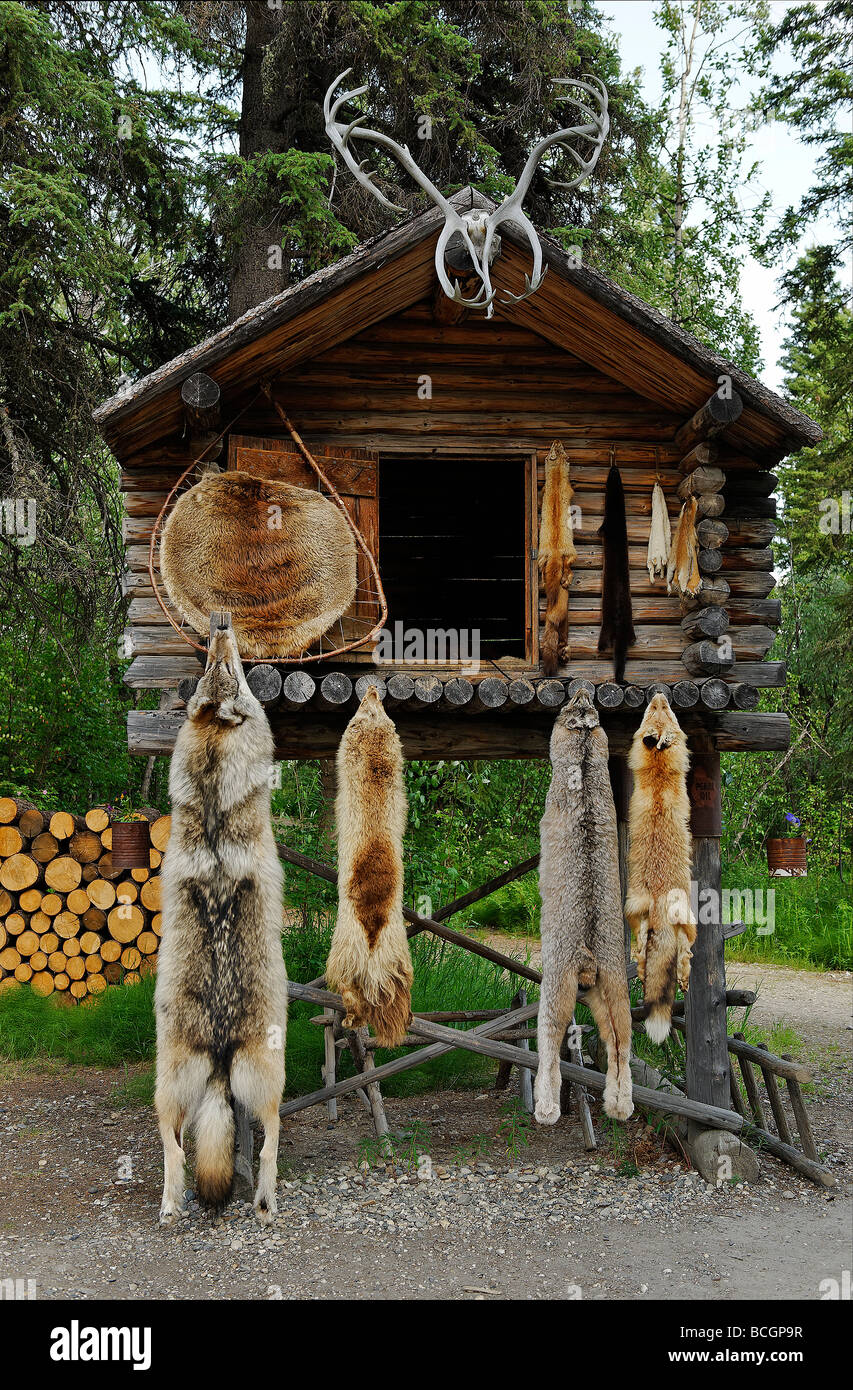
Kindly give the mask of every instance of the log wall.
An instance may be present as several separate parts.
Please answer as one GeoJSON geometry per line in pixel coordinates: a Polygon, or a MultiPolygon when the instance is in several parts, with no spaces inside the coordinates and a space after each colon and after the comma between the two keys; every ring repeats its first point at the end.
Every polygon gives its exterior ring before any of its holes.
{"type": "MultiPolygon", "coordinates": [[[[632,596],[637,639],[627,658],[626,681],[644,687],[685,677],[773,687],[779,683],[779,665],[765,661],[779,618],[779,604],[769,598],[774,585],[770,544],[774,530],[773,478],[759,462],[721,440],[686,453],[674,440],[684,420],[516,322],[469,317],[453,324],[435,320],[432,297],[291,369],[274,389],[310,447],[372,450],[393,457],[398,468],[411,456],[412,489],[430,487],[430,456],[459,453],[482,473],[483,489],[491,486],[490,461],[499,456],[535,461],[541,498],[545,454],[556,437],[568,451],[580,523],[575,535],[577,556],[569,609],[571,662],[559,674],[600,682],[612,679],[612,663],[597,654],[601,593],[601,548],[597,534],[603,515],[604,484],[611,455],[620,467],[626,492],[632,596]],[[733,662],[718,669],[701,624],[689,631],[680,600],[648,577],[645,565],[653,482],[660,476],[674,523],[680,507],[686,475],[697,466],[708,542],[702,552],[706,584],[728,584],[725,606],[733,662]]],[[[126,653],[134,658],[126,680],[139,688],[169,688],[198,672],[198,655],[171,629],[157,604],[147,574],[148,544],[156,517],[172,484],[195,455],[176,436],[171,444],[154,446],[121,459],[130,603],[126,653]]],[[[241,436],[282,437],[281,424],[266,401],[255,404],[236,425],[241,436]]],[[[500,664],[514,674],[537,674],[532,662],[516,658],[500,664]]],[[[530,626],[544,622],[544,599],[531,600],[530,626]]],[[[371,659],[364,651],[336,664],[363,664],[371,659]]],[[[223,418],[234,413],[226,401],[223,418]]]]}

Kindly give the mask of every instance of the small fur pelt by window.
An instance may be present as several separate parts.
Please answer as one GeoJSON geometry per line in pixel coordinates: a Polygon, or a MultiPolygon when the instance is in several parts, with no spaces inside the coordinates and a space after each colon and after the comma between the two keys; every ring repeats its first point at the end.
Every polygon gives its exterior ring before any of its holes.
{"type": "Polygon", "coordinates": [[[402,844],[407,815],[401,743],[372,685],[344,732],[337,755],[338,914],[326,971],[329,985],[340,992],[347,1010],[344,1026],[351,1029],[371,1025],[380,1047],[395,1047],[405,1035],[411,1017],[410,996],[413,973],[402,908],[403,877],[402,844]]]}
{"type": "Polygon", "coordinates": [[[627,1119],[633,1111],[630,1057],[632,1024],[626,974],[616,815],[608,768],[608,741],[588,692],[581,687],[556,718],[551,739],[552,778],[541,823],[540,892],[541,896],[542,982],[538,1024],[539,1063],[535,1085],[535,1119],[542,1124],[555,1124],[560,1114],[559,1050],[574,1012],[578,984],[586,988],[584,1002],[590,1008],[607,1051],[607,1078],[604,1094],[604,1111],[614,1118],[627,1119]]]}
{"type": "Polygon", "coordinates": [[[682,506],[667,562],[667,592],[671,593],[674,589],[683,596],[693,596],[699,591],[702,581],[698,560],[698,541],[696,533],[697,497],[691,496],[682,506]]]}
{"type": "Polygon", "coordinates": [[[647,558],[647,565],[650,581],[665,577],[671,546],[671,527],[664,493],[660,483],[655,482],[652,495],[651,522],[647,558]]]}
{"type": "Polygon", "coordinates": [[[689,825],[690,810],[686,782],[689,759],[686,739],[663,693],[654,695],[633,740],[628,762],[635,778],[629,812],[629,880],[625,914],[631,927],[639,979],[644,983],[647,1035],[658,1044],[669,1035],[676,986],[687,989],[692,946],[696,936],[695,918],[690,906],[692,845],[689,825]]]}
{"type": "Polygon", "coordinates": [[[601,626],[598,643],[598,653],[613,652],[614,674],[616,682],[623,682],[627,650],[635,640],[631,605],[627,529],[624,492],[620,473],[616,465],[612,464],[607,477],[603,523],[598,532],[603,542],[601,626]]]}
{"type": "Polygon", "coordinates": [[[576,554],[573,536],[571,513],[573,494],[569,473],[569,465],[561,441],[554,441],[545,460],[545,483],[542,501],[538,561],[541,583],[546,595],[546,613],[541,655],[542,668],[546,675],[553,676],[561,662],[568,659],[568,614],[569,594],[576,554]]]}

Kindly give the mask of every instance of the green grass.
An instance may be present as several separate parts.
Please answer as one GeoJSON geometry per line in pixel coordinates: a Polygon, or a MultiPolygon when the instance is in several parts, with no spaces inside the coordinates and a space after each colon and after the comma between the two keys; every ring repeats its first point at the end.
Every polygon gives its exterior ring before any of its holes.
{"type": "Polygon", "coordinates": [[[766,933],[761,932],[762,922],[753,918],[764,914],[749,913],[749,896],[743,914],[733,902],[730,917],[750,923],[745,932],[727,943],[726,954],[729,959],[747,962],[763,962],[823,970],[853,970],[853,898],[849,884],[842,884],[835,871],[814,871],[804,878],[770,878],[766,865],[737,863],[724,871],[724,887],[751,894],[753,903],[762,902],[766,908],[768,891],[775,893],[773,931],[766,933]]]}
{"type": "MultiPolygon", "coordinates": [[[[56,995],[45,998],[33,994],[27,986],[0,994],[0,1058],[11,1060],[38,1059],[104,1067],[117,1067],[154,1061],[153,978],[136,984],[113,986],[84,1007],[68,1007],[56,995]]],[[[508,1006],[515,989],[495,966],[452,945],[424,935],[412,940],[412,953],[415,975],[413,1006],[417,1011],[493,1009],[508,1006]]],[[[299,1095],[320,1087],[323,1056],[323,1030],[308,1021],[320,1011],[316,1005],[296,1002],[289,1009],[286,1060],[286,1095],[299,1095]]],[[[494,1064],[466,1052],[451,1052],[420,1068],[389,1079],[384,1088],[391,1096],[448,1088],[476,1087],[492,1074],[494,1064]]],[[[291,977],[304,980],[321,976],[331,937],[331,919],[306,910],[300,923],[286,930],[283,948],[291,977]]],[[[140,1070],[116,1085],[115,1104],[149,1103],[154,1090],[150,1074],[140,1070]]],[[[353,1073],[349,1052],[342,1053],[339,1064],[339,1080],[353,1073]]],[[[378,1049],[375,1055],[378,1065],[401,1053],[378,1049]]]]}
{"type": "Polygon", "coordinates": [[[466,923],[498,932],[525,935],[538,934],[540,927],[540,904],[537,873],[533,871],[523,877],[505,885],[489,897],[474,904],[464,912],[466,923]]]}

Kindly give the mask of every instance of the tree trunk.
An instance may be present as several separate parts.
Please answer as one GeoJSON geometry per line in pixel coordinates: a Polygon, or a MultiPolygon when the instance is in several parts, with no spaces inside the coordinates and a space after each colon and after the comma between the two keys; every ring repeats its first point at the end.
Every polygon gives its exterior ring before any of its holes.
{"type": "MultiPolygon", "coordinates": [[[[247,24],[244,58],[239,153],[246,160],[266,151],[282,152],[287,147],[283,138],[282,126],[264,93],[261,70],[265,49],[275,37],[282,23],[282,10],[267,5],[266,0],[250,0],[246,6],[247,24]]],[[[241,219],[240,244],[234,247],[229,296],[230,319],[234,319],[287,287],[288,273],[280,243],[275,203],[271,196],[269,205],[261,209],[257,217],[241,219]]]]}

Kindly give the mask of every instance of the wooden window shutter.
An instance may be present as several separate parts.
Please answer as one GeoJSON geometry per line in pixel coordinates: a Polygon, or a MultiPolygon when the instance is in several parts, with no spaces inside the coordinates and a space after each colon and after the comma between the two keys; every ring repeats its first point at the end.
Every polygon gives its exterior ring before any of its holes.
{"type": "MultiPolygon", "coordinates": [[[[368,450],[330,445],[311,448],[318,463],[338,493],[348,513],[361,532],[378,565],[379,522],[378,517],[378,453],[368,450]]],[[[259,478],[273,479],[313,490],[317,490],[317,478],[300,453],[279,438],[233,435],[229,436],[228,469],[242,471],[259,478]]],[[[363,633],[379,619],[380,607],[374,595],[367,559],[359,552],[357,570],[358,587],[355,601],[342,620],[345,639],[350,640],[363,633]],[[356,627],[348,619],[358,619],[356,627]]]]}

